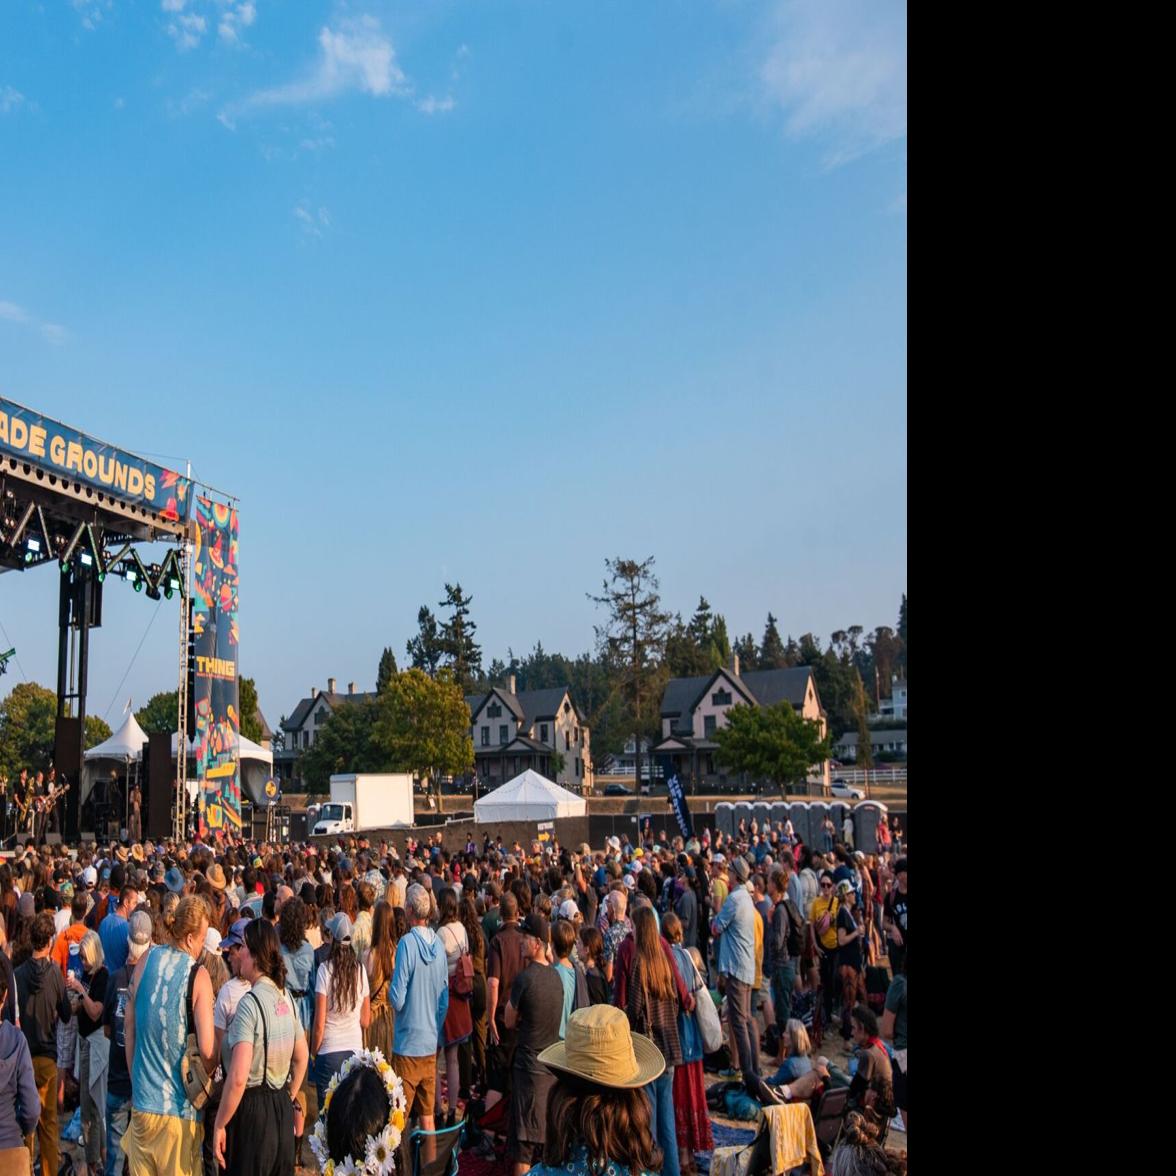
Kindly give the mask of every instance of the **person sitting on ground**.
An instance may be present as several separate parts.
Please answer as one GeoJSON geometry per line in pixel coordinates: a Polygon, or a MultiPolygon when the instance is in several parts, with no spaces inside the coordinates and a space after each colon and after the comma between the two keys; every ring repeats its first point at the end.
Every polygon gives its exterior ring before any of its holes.
{"type": "Polygon", "coordinates": [[[879,1027],[876,1015],[867,1006],[859,1004],[852,1009],[852,1035],[857,1061],[856,1072],[850,1085],[849,1104],[851,1108],[863,1111],[871,1122],[886,1123],[896,1112],[893,1084],[893,1070],[889,1056],[879,1037],[879,1027]]]}
{"type": "Polygon", "coordinates": [[[787,1021],[782,1039],[782,1047],[787,1055],[774,1076],[767,1080],[770,1085],[777,1086],[792,1082],[813,1070],[813,1064],[811,1056],[812,1048],[808,1033],[803,1023],[795,1018],[787,1021]]]}

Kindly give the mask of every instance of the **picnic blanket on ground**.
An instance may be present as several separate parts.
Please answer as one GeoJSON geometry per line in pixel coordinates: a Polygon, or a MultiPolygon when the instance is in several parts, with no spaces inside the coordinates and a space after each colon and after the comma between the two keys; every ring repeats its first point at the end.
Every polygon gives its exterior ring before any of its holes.
{"type": "Polygon", "coordinates": [[[712,1133],[715,1144],[715,1152],[702,1152],[696,1153],[700,1173],[710,1173],[710,1176],[716,1176],[716,1172],[712,1165],[712,1157],[720,1151],[743,1148],[754,1140],[756,1131],[725,1126],[712,1121],[712,1133]]]}

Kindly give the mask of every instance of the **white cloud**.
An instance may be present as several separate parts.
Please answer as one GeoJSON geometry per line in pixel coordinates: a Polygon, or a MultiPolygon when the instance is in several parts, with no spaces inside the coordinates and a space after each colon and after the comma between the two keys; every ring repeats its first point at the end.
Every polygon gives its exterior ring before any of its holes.
{"type": "MultiPolygon", "coordinates": [[[[187,51],[198,46],[207,28],[206,19],[201,15],[193,13],[185,13],[177,11],[177,16],[167,26],[168,35],[172,37],[180,51],[187,51]]],[[[163,0],[164,4],[173,3],[183,4],[183,0],[163,0]]]]}
{"type": "Polygon", "coordinates": [[[428,116],[440,113],[446,113],[453,110],[456,104],[452,96],[447,96],[441,100],[430,96],[415,103],[417,109],[428,116]]]}
{"type": "Polygon", "coordinates": [[[70,334],[63,325],[41,321],[23,307],[11,301],[0,300],[0,320],[24,326],[37,331],[46,341],[54,345],[63,345],[67,340],[70,334]]]}
{"type": "Polygon", "coordinates": [[[318,36],[319,56],[314,68],[302,79],[255,93],[236,106],[223,112],[222,121],[231,126],[234,115],[250,109],[305,104],[356,91],[378,97],[409,93],[410,85],[396,62],[393,45],[374,18],[365,17],[334,29],[324,26],[318,36]]]}
{"type": "Polygon", "coordinates": [[[186,5],[187,0],[161,0],[161,5],[162,11],[169,13],[177,13],[182,12],[186,5]]]}
{"type": "Polygon", "coordinates": [[[23,94],[10,85],[0,86],[0,114],[6,114],[16,110],[25,104],[26,100],[23,94]]]}
{"type": "Polygon", "coordinates": [[[331,228],[331,219],[329,210],[321,206],[316,210],[312,208],[310,201],[303,199],[292,209],[292,213],[304,237],[311,239],[323,238],[324,230],[331,228]]]}
{"type": "Polygon", "coordinates": [[[72,0],[72,6],[80,14],[82,26],[91,31],[95,30],[103,18],[104,13],[113,10],[113,0],[72,0]]]}
{"type": "Polygon", "coordinates": [[[759,73],[768,97],[785,111],[787,133],[794,138],[819,138],[827,142],[826,163],[833,167],[907,135],[907,97],[906,0],[779,0],[776,10],[770,51],[759,73]]]}
{"type": "Polygon", "coordinates": [[[248,0],[237,3],[233,0],[217,0],[225,9],[218,20],[218,35],[223,42],[230,44],[240,44],[240,30],[249,27],[254,23],[256,16],[255,4],[248,0]]]}

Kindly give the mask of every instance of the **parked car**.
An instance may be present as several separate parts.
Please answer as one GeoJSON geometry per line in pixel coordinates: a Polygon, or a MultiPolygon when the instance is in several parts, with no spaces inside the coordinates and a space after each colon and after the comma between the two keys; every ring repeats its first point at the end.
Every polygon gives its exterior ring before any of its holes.
{"type": "Polygon", "coordinates": [[[836,779],[831,782],[830,789],[831,795],[835,797],[845,799],[860,800],[864,799],[864,793],[861,789],[851,786],[843,779],[836,779]]]}
{"type": "Polygon", "coordinates": [[[631,796],[632,794],[625,786],[618,783],[607,784],[602,794],[605,796],[631,796]]]}

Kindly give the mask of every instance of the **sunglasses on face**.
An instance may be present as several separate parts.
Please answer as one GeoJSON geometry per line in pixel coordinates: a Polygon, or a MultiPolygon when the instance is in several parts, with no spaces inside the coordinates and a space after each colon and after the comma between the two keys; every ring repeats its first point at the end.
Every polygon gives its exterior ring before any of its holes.
{"type": "Polygon", "coordinates": [[[823,882],[819,885],[821,889],[833,889],[832,884],[828,882],[823,882]]]}

